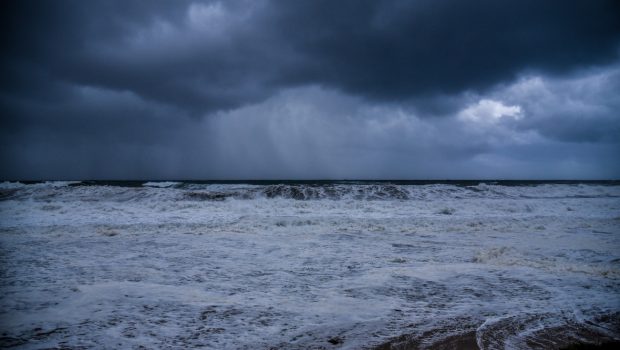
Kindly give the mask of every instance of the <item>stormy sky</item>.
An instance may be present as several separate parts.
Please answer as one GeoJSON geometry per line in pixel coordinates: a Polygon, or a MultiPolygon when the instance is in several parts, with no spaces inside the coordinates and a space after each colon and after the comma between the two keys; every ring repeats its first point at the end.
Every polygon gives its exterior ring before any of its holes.
{"type": "Polygon", "coordinates": [[[1,3],[0,118],[0,179],[456,179],[479,178],[514,179],[620,179],[620,2],[615,0],[547,1],[532,0],[288,1],[92,1],[5,1],[1,3]]]}

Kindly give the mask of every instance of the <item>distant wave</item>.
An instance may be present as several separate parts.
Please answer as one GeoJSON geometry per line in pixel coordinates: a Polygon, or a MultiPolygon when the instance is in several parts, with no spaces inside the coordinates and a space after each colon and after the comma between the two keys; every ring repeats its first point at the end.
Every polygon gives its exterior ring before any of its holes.
{"type": "Polygon", "coordinates": [[[124,201],[152,197],[158,200],[189,201],[219,201],[231,199],[240,200],[273,199],[312,200],[360,200],[365,201],[388,200],[396,201],[413,200],[428,200],[446,198],[458,200],[482,198],[513,199],[519,198],[530,199],[592,198],[620,198],[620,185],[614,182],[586,183],[554,183],[542,182],[538,183],[526,182],[522,185],[497,183],[455,184],[450,183],[416,184],[381,182],[351,182],[283,183],[266,184],[238,183],[163,182],[139,182],[135,181],[113,182],[91,181],[66,181],[64,182],[40,182],[32,183],[6,182],[0,183],[0,200],[27,198],[48,198],[56,196],[68,196],[68,199],[82,199],[90,201],[102,199],[124,201]]]}
{"type": "Polygon", "coordinates": [[[456,199],[479,198],[592,198],[608,197],[613,198],[620,197],[620,186],[568,185],[541,185],[534,188],[527,186],[520,187],[495,185],[459,186],[438,184],[418,186],[414,185],[372,184],[364,185],[351,185],[335,184],[325,185],[281,184],[243,188],[232,188],[220,187],[216,190],[210,190],[209,188],[199,189],[184,192],[184,198],[190,200],[223,200],[228,198],[241,199],[276,198],[300,200],[423,200],[438,198],[451,198],[456,199]]]}
{"type": "Polygon", "coordinates": [[[183,184],[180,182],[162,181],[160,182],[147,182],[143,184],[141,185],[145,187],[150,187],[165,188],[181,186],[183,184]]]}

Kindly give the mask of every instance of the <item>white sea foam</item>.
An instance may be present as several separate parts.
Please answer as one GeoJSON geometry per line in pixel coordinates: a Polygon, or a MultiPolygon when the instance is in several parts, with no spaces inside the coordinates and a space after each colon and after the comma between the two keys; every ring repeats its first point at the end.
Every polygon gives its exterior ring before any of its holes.
{"type": "Polygon", "coordinates": [[[155,182],[146,182],[141,186],[150,187],[166,188],[179,186],[183,183],[178,182],[162,181],[159,181],[155,182]]]}
{"type": "Polygon", "coordinates": [[[357,350],[405,333],[422,335],[435,329],[477,330],[478,342],[486,348],[520,347],[541,327],[595,323],[602,317],[619,317],[620,307],[620,186],[547,184],[535,186],[374,185],[352,184],[307,185],[177,184],[157,187],[79,186],[2,184],[0,207],[0,327],[5,334],[1,344],[18,348],[73,347],[119,348],[123,347],[172,348],[202,347],[227,349],[336,347],[357,350]],[[333,346],[328,340],[338,338],[342,343],[333,346]]]}

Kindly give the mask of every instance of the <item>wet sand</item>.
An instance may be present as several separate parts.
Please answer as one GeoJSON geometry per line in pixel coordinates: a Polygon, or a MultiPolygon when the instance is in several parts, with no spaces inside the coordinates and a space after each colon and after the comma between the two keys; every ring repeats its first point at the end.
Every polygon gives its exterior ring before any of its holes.
{"type": "MultiPolygon", "coordinates": [[[[450,350],[454,349],[467,350],[479,350],[476,340],[475,332],[471,332],[462,335],[450,336],[445,339],[432,344],[423,345],[421,340],[415,339],[408,339],[404,336],[378,346],[373,350],[411,350],[418,349],[441,350],[450,350]]],[[[550,349],[573,350],[605,350],[620,349],[620,341],[608,341],[598,342],[593,338],[594,343],[573,343],[569,345],[558,345],[563,344],[567,341],[561,338],[557,338],[554,342],[550,340],[546,345],[537,344],[532,346],[531,349],[550,349]]]]}
{"type": "MultiPolygon", "coordinates": [[[[597,349],[620,349],[620,339],[615,338],[605,331],[604,326],[597,330],[598,325],[582,325],[568,324],[563,327],[544,329],[523,337],[518,344],[510,344],[507,348],[548,349],[584,350],[597,349]]],[[[432,332],[427,332],[421,335],[402,335],[377,346],[372,350],[412,350],[416,349],[445,350],[453,349],[474,350],[481,349],[479,342],[483,349],[503,349],[506,344],[505,340],[506,334],[486,334],[477,339],[476,330],[467,330],[459,334],[450,333],[450,330],[437,330],[432,332]]]]}
{"type": "Polygon", "coordinates": [[[475,349],[479,349],[476,342],[476,335],[474,331],[463,334],[449,336],[441,340],[428,344],[425,339],[417,338],[405,335],[399,337],[376,347],[374,350],[402,350],[425,349],[441,350],[454,349],[461,349],[466,350],[475,349]]]}

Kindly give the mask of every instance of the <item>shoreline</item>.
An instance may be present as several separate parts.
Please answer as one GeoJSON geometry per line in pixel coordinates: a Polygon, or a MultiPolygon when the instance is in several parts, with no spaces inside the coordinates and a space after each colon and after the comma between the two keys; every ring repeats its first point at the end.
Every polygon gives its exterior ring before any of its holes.
{"type": "MultiPolygon", "coordinates": [[[[450,336],[431,344],[424,344],[424,339],[407,339],[407,336],[401,336],[387,342],[371,348],[373,350],[413,350],[417,349],[440,350],[448,350],[452,349],[467,350],[480,350],[476,340],[476,336],[475,332],[469,332],[464,334],[450,336]]],[[[530,347],[533,349],[548,349],[571,350],[611,350],[620,348],[620,341],[601,341],[593,340],[593,342],[576,342],[564,345],[565,340],[556,339],[556,344],[563,344],[558,346],[549,341],[548,346],[541,345],[530,347]]]]}
{"type": "MultiPolygon", "coordinates": [[[[548,349],[571,350],[590,350],[599,349],[608,350],[620,348],[620,341],[618,334],[602,331],[609,328],[592,323],[583,324],[567,324],[563,326],[542,329],[523,336],[507,333],[516,330],[524,331],[517,328],[496,329],[488,334],[482,334],[478,340],[477,329],[467,326],[456,332],[448,328],[429,331],[422,334],[403,334],[371,348],[373,350],[412,350],[416,349],[445,350],[453,349],[472,350],[502,348],[508,344],[513,345],[509,348],[548,349]]],[[[611,322],[615,327],[620,320],[616,319],[611,322]]]]}

